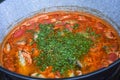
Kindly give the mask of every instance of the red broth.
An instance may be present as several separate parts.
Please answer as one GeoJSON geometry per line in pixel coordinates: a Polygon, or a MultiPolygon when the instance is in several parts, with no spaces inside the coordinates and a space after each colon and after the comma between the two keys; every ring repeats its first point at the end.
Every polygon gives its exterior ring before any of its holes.
{"type": "Polygon", "coordinates": [[[114,29],[112,26],[103,20],[93,15],[87,13],[77,12],[72,12],[56,11],[58,12],[53,12],[41,14],[36,15],[31,18],[26,19],[17,25],[15,27],[7,36],[4,40],[2,44],[1,51],[1,62],[3,67],[9,70],[23,75],[42,78],[60,78],[77,76],[89,73],[108,66],[119,58],[120,58],[120,45],[118,33],[114,29]],[[53,46],[55,47],[50,47],[53,46]]]}

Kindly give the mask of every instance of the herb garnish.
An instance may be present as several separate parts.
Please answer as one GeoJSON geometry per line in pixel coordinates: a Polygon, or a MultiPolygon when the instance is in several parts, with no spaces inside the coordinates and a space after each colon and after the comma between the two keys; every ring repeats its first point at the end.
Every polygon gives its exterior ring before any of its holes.
{"type": "Polygon", "coordinates": [[[39,56],[35,58],[37,66],[39,66],[42,71],[44,71],[48,66],[52,66],[52,71],[54,72],[58,71],[62,74],[68,71],[69,70],[74,70],[76,65],[77,60],[79,60],[82,55],[87,54],[89,50],[93,43],[93,41],[89,38],[84,37],[84,35],[79,33],[73,33],[68,30],[69,29],[65,29],[62,31],[59,30],[55,31],[53,29],[54,25],[52,24],[40,24],[39,27],[40,25],[40,30],[38,34],[38,38],[36,40],[37,46],[40,51],[41,49],[41,52],[39,56]],[[62,35],[64,32],[64,36],[62,35]]]}
{"type": "Polygon", "coordinates": [[[95,34],[97,33],[90,27],[87,27],[86,29],[86,33],[90,36],[92,36],[96,38],[98,38],[102,35],[99,34],[95,34]]]}

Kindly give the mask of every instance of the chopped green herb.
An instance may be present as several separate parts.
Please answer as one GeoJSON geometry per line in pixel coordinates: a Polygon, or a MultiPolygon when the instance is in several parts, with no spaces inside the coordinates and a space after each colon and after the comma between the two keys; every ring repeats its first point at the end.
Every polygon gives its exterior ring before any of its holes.
{"type": "Polygon", "coordinates": [[[77,29],[79,26],[80,25],[76,23],[75,25],[74,23],[73,29],[77,29]]]}
{"type": "Polygon", "coordinates": [[[110,50],[108,46],[103,46],[103,50],[107,53],[109,53],[110,50]]]}
{"type": "Polygon", "coordinates": [[[87,27],[86,30],[87,33],[92,32],[94,30],[90,27],[87,27]]]}
{"type": "Polygon", "coordinates": [[[30,45],[32,45],[36,42],[34,40],[30,42],[30,45]]]}
{"type": "Polygon", "coordinates": [[[86,29],[86,33],[90,34],[88,35],[90,36],[94,36],[95,38],[99,38],[101,35],[100,34],[96,34],[96,33],[91,27],[87,27],[86,29]]]}
{"type": "Polygon", "coordinates": [[[36,74],[37,78],[40,74],[38,73],[36,74]]]}
{"type": "Polygon", "coordinates": [[[35,33],[35,31],[33,30],[26,30],[27,33],[35,33]]]}
{"type": "Polygon", "coordinates": [[[87,54],[90,48],[93,44],[93,41],[91,39],[87,38],[86,38],[84,34],[77,33],[73,33],[66,29],[62,30],[64,31],[57,30],[59,31],[54,31],[53,29],[54,25],[50,24],[40,24],[40,30],[38,34],[38,38],[36,40],[37,45],[38,49],[40,49],[42,51],[39,56],[35,58],[37,66],[39,66],[42,71],[43,71],[48,67],[46,66],[50,66],[54,67],[52,69],[53,72],[59,71],[62,74],[68,71],[68,70],[72,70],[75,69],[76,65],[76,61],[80,59],[81,56],[82,58],[82,55],[87,54]],[[61,33],[64,33],[64,36],[61,35],[61,33]]]}

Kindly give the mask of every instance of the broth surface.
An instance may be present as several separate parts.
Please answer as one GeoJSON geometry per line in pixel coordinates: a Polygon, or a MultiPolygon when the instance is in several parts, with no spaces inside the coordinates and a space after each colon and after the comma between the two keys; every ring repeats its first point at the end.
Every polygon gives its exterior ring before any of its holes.
{"type": "Polygon", "coordinates": [[[23,75],[41,78],[59,78],[72,77],[81,75],[89,73],[100,69],[104,67],[107,67],[112,63],[120,58],[120,49],[119,45],[120,45],[118,33],[114,30],[112,26],[103,20],[95,16],[88,13],[78,12],[72,12],[58,11],[56,12],[51,12],[42,14],[38,14],[30,18],[26,19],[17,25],[15,27],[7,36],[4,40],[2,44],[1,51],[1,62],[3,67],[9,70],[23,75]]]}

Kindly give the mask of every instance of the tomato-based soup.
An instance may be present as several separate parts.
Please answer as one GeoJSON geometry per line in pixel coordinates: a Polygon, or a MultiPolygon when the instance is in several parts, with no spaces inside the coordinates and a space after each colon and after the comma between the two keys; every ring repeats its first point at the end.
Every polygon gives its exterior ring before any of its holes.
{"type": "Polygon", "coordinates": [[[72,77],[81,75],[89,73],[105,67],[107,67],[112,63],[120,58],[119,37],[118,33],[112,28],[110,24],[109,24],[103,20],[88,13],[78,12],[74,12],[56,11],[58,12],[53,12],[41,14],[38,14],[30,18],[26,19],[17,25],[15,27],[7,36],[4,40],[2,44],[1,51],[1,63],[3,67],[9,70],[23,75],[41,78],[59,78],[72,77]]]}

